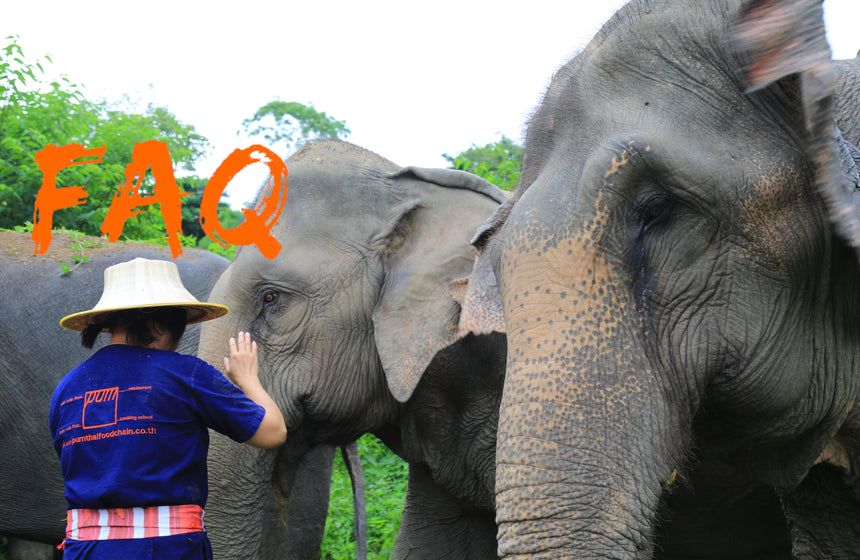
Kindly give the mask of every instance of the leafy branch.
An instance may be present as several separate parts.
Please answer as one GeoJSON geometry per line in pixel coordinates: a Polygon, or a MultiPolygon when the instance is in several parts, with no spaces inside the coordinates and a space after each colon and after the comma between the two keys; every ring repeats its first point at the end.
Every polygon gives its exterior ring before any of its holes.
{"type": "Polygon", "coordinates": [[[504,135],[502,135],[499,141],[481,146],[474,144],[467,150],[455,156],[444,153],[442,157],[451,164],[450,168],[467,171],[480,176],[504,190],[513,190],[517,187],[521,173],[522,159],[522,148],[504,135]]]}
{"type": "Polygon", "coordinates": [[[317,111],[311,103],[307,105],[297,102],[287,102],[275,100],[259,108],[251,118],[244,120],[242,124],[244,129],[249,136],[261,136],[272,145],[282,142],[286,144],[288,151],[295,149],[300,145],[314,139],[345,139],[351,132],[344,121],[338,120],[328,115],[324,112],[317,111]]]}

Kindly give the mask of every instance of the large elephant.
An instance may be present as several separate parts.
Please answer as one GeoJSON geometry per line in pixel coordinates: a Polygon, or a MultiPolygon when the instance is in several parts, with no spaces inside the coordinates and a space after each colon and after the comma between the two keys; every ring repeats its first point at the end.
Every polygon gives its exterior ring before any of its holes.
{"type": "MultiPolygon", "coordinates": [[[[68,314],[92,307],[101,295],[104,268],[135,257],[171,259],[169,249],[135,243],[109,243],[93,238],[56,234],[46,256],[33,255],[33,243],[27,234],[0,231],[0,340],[4,344],[0,356],[0,509],[0,533],[10,539],[9,559],[35,558],[38,546],[25,541],[46,543],[40,551],[43,557],[50,558],[54,547],[63,539],[66,510],[60,466],[48,428],[48,413],[51,394],[62,376],[92,352],[81,346],[79,334],[59,328],[59,319],[68,314]],[[63,276],[60,262],[73,266],[72,257],[82,253],[88,260],[63,276]]],[[[301,529],[289,538],[283,538],[283,530],[275,525],[266,530],[270,544],[289,557],[317,558],[327,510],[329,475],[335,450],[332,446],[319,446],[293,474],[304,480],[296,506],[287,515],[305,519],[301,529]]],[[[187,248],[176,262],[184,284],[195,297],[204,301],[221,272],[230,264],[227,260],[210,252],[187,248]]],[[[179,352],[196,353],[200,332],[199,325],[190,325],[182,339],[179,352]]],[[[232,500],[230,486],[216,485],[220,489],[210,493],[210,504],[232,500]]],[[[221,531],[207,519],[207,526],[211,533],[221,531]]]]}
{"type": "MultiPolygon", "coordinates": [[[[860,547],[857,411],[852,409],[860,386],[860,293],[857,150],[844,138],[857,142],[857,61],[840,62],[836,73],[825,38],[820,1],[634,0],[617,12],[578,56],[557,72],[527,129],[522,182],[513,197],[479,230],[474,241],[481,251],[475,270],[493,278],[475,282],[484,287],[497,280],[508,345],[506,372],[498,429],[496,499],[500,556],[508,558],[590,558],[647,559],[681,549],[672,535],[694,526],[681,515],[662,528],[658,522],[666,507],[696,515],[696,486],[715,504],[759,503],[768,517],[783,516],[782,527],[770,527],[762,558],[855,558],[860,547]],[[832,123],[835,90],[837,115],[844,137],[832,123]],[[706,491],[715,484],[728,494],[706,491]]],[[[748,557],[702,549],[679,558],[748,557]]]]}
{"type": "Polygon", "coordinates": [[[230,558],[234,544],[259,541],[254,507],[274,485],[280,503],[287,502],[295,484],[284,472],[313,444],[350,442],[365,433],[373,433],[410,464],[406,503],[393,554],[395,558],[496,558],[493,506],[495,433],[504,362],[504,341],[501,335],[457,337],[459,306],[449,295],[449,283],[470,273],[476,255],[468,240],[476,227],[491,215],[504,198],[500,191],[482,179],[457,170],[401,168],[375,154],[344,142],[326,141],[308,145],[286,161],[289,175],[287,204],[271,233],[283,247],[277,257],[269,260],[253,247],[242,247],[211,293],[211,300],[228,305],[232,311],[225,319],[203,325],[199,356],[218,366],[225,349],[225,334],[240,329],[250,331],[260,348],[260,376],[285,415],[290,436],[278,451],[259,451],[219,441],[209,453],[213,477],[234,484],[241,479],[231,471],[239,466],[249,475],[242,479],[244,501],[227,510],[207,509],[207,518],[225,517],[232,533],[212,536],[213,546],[230,558]]]}

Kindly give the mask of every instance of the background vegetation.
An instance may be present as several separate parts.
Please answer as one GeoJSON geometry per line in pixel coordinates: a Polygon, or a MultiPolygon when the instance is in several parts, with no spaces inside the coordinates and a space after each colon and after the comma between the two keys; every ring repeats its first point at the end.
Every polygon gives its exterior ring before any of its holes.
{"type": "MultiPolygon", "coordinates": [[[[392,453],[372,435],[365,435],[357,441],[366,485],[367,544],[369,560],[390,559],[405,499],[408,471],[407,464],[392,453]]],[[[330,497],[329,514],[326,524],[321,556],[321,560],[350,560],[355,558],[356,552],[353,531],[353,502],[351,482],[342,458],[337,454],[334,467],[330,497]]]]}
{"type": "MultiPolygon", "coordinates": [[[[176,170],[192,173],[177,177],[178,185],[190,195],[183,198],[182,246],[208,249],[231,258],[233,249],[225,250],[205,235],[198,221],[200,200],[208,180],[193,174],[194,166],[210,147],[207,139],[164,107],[136,104],[128,98],[114,102],[87,99],[79,86],[65,76],[57,81],[45,82],[43,61],[26,59],[16,37],[11,35],[0,49],[0,229],[28,230],[32,222],[36,195],[43,177],[34,160],[35,154],[49,144],[61,145],[76,143],[89,147],[107,146],[102,164],[73,166],[58,174],[57,187],[87,185],[88,203],[54,213],[53,227],[101,236],[99,229],[115,191],[123,179],[135,143],[153,139],[166,142],[176,170]]],[[[390,558],[406,491],[407,465],[369,434],[357,442],[366,480],[369,559],[390,558]]],[[[248,134],[261,136],[285,156],[306,141],[325,138],[346,138],[350,132],[345,123],[315,109],[312,104],[275,100],[258,109],[255,114],[240,124],[248,134]]],[[[452,168],[471,171],[509,191],[517,186],[523,150],[503,135],[499,141],[482,146],[474,145],[458,155],[443,155],[452,168]]],[[[322,558],[328,560],[355,558],[351,482],[339,454],[336,460],[322,558]]],[[[164,224],[157,204],[125,223],[122,239],[164,244],[164,224]]],[[[219,205],[219,219],[226,228],[241,224],[242,214],[223,203],[219,205]]],[[[141,191],[144,196],[153,185],[151,175],[143,179],[141,191]]],[[[6,559],[6,540],[0,536],[0,560],[6,559]]],[[[80,259],[86,260],[84,248],[80,259]]]]}
{"type": "Polygon", "coordinates": [[[467,171],[480,176],[504,190],[515,190],[518,185],[522,163],[522,147],[502,134],[498,141],[481,146],[473,144],[469,149],[455,156],[443,154],[443,158],[449,162],[451,168],[467,171]]]}

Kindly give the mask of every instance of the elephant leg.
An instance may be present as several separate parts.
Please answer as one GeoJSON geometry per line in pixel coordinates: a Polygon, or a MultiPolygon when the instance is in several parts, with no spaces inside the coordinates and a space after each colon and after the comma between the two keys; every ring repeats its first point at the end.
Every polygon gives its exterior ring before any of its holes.
{"type": "Polygon", "coordinates": [[[319,558],[328,510],[332,467],[336,447],[326,444],[321,444],[311,448],[298,458],[290,457],[288,451],[279,456],[275,492],[268,492],[259,559],[315,560],[319,558]]]}
{"type": "Polygon", "coordinates": [[[54,545],[14,538],[9,538],[7,542],[7,556],[8,560],[52,560],[61,556],[54,545]]]}
{"type": "Polygon", "coordinates": [[[463,500],[452,495],[433,481],[430,472],[425,466],[412,464],[409,471],[408,486],[404,509],[392,557],[396,560],[417,560],[441,558],[459,560],[497,559],[496,546],[496,528],[492,513],[477,511],[463,500]]]}
{"type": "Polygon", "coordinates": [[[662,522],[658,528],[655,558],[661,560],[686,560],[692,558],[700,560],[792,560],[790,540],[783,511],[775,491],[770,487],[757,482],[740,470],[720,461],[709,460],[697,464],[683,475],[679,475],[664,493],[663,506],[658,517],[662,522]]]}
{"type": "Polygon", "coordinates": [[[781,500],[791,533],[793,558],[799,560],[819,560],[823,559],[846,560],[857,557],[860,546],[860,501],[846,475],[840,469],[823,463],[813,468],[801,484],[790,491],[781,492],[781,500]]]}
{"type": "Polygon", "coordinates": [[[210,448],[208,461],[209,473],[209,497],[207,501],[205,521],[215,558],[248,558],[250,551],[259,551],[263,532],[263,517],[266,511],[266,501],[271,499],[271,479],[275,453],[261,451],[246,445],[238,444],[215,432],[210,432],[210,448]]]}

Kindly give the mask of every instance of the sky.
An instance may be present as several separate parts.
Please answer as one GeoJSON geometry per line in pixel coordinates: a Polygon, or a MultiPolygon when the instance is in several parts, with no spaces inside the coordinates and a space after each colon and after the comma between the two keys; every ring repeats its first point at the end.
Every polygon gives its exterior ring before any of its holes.
{"type": "MultiPolygon", "coordinates": [[[[400,0],[359,2],[334,0],[219,2],[189,0],[122,2],[101,0],[10,2],[0,15],[0,38],[16,34],[29,62],[49,55],[54,63],[44,66],[50,78],[60,74],[81,85],[87,98],[119,101],[127,94],[132,101],[164,106],[210,141],[210,153],[196,165],[196,174],[207,178],[233,150],[266,141],[237,134],[258,108],[275,99],[311,104],[331,117],[344,121],[352,133],[346,139],[403,166],[446,167],[442,154],[457,154],[472,146],[498,141],[502,135],[521,142],[528,116],[540,100],[552,74],[583,47],[623,0],[536,0],[515,3],[461,0],[439,0],[422,4],[400,0]]],[[[852,58],[860,48],[860,0],[823,0],[828,36],[835,58],[852,58]]],[[[230,183],[224,200],[236,208],[251,199],[261,181],[260,171],[249,168],[230,183]]]]}

